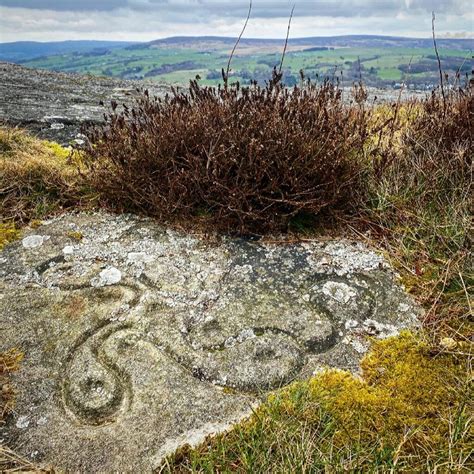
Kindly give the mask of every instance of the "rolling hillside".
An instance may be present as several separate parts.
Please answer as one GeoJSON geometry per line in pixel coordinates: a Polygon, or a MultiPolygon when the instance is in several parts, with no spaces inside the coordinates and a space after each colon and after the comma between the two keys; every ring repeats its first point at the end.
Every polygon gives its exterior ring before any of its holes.
{"type": "MultiPolygon", "coordinates": [[[[226,66],[229,54],[235,42],[235,38],[206,36],[202,37],[172,37],[145,43],[70,42],[42,48],[50,51],[57,50],[55,54],[42,54],[40,58],[31,56],[40,52],[41,47],[18,44],[2,45],[4,50],[10,48],[10,61],[19,62],[29,67],[66,72],[73,72],[126,79],[148,79],[177,84],[184,84],[198,75],[205,84],[217,84],[221,79],[221,69],[226,66]],[[12,59],[12,52],[23,59],[12,59]]],[[[284,79],[287,85],[294,85],[300,80],[299,71],[304,70],[306,76],[314,80],[320,80],[325,77],[337,77],[348,85],[361,77],[369,85],[379,87],[397,87],[402,80],[420,89],[432,88],[438,79],[438,66],[431,39],[422,39],[363,35],[358,36],[316,37],[290,39],[284,65],[284,79]]],[[[268,79],[274,66],[279,64],[284,41],[280,39],[254,39],[242,38],[232,63],[232,79],[245,83],[255,80],[262,82],[268,79]]],[[[461,79],[471,71],[473,39],[440,39],[438,43],[444,71],[454,78],[459,71],[461,79]]],[[[3,50],[0,46],[0,59],[3,50]]]]}

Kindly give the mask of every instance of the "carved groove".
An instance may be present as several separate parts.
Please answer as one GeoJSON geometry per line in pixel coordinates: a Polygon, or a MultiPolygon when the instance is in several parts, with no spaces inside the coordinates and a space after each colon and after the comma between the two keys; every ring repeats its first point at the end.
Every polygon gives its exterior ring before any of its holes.
{"type": "MultiPolygon", "coordinates": [[[[211,344],[198,344],[193,332],[202,331],[200,337],[205,339],[207,329],[198,324],[182,337],[186,348],[184,355],[174,351],[172,347],[164,348],[146,334],[136,328],[133,323],[117,323],[105,320],[94,329],[86,332],[76,341],[67,359],[62,388],[62,398],[66,411],[79,423],[91,425],[103,425],[114,421],[123,412],[129,409],[133,400],[133,387],[129,376],[105,350],[107,344],[114,344],[113,338],[123,331],[131,331],[141,340],[146,341],[165,354],[199,380],[244,391],[256,391],[262,389],[271,389],[289,383],[301,370],[309,354],[319,354],[332,350],[341,340],[345,331],[342,321],[337,321],[327,303],[331,298],[330,293],[327,301],[319,297],[326,283],[334,283],[336,289],[349,287],[349,294],[364,295],[364,312],[362,319],[368,319],[374,312],[376,296],[368,284],[361,286],[360,280],[370,280],[362,275],[357,276],[359,283],[343,278],[324,275],[316,275],[311,287],[316,297],[307,304],[314,309],[315,320],[301,318],[299,329],[294,331],[271,325],[248,327],[243,319],[241,331],[230,336],[222,334],[222,341],[211,344]],[[318,328],[318,324],[323,325],[313,337],[307,334],[309,328],[318,328]],[[252,378],[261,373],[261,384],[255,385],[252,378]]],[[[133,306],[140,299],[134,295],[133,306]]],[[[212,306],[206,312],[214,312],[216,307],[212,306]]],[[[217,328],[210,329],[218,332],[220,327],[217,322],[217,328]]],[[[348,304],[337,300],[334,304],[348,304]]]]}

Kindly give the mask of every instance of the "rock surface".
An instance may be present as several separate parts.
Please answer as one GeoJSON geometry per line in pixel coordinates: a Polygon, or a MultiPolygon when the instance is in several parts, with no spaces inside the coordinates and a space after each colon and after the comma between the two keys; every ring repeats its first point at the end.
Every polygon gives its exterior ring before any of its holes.
{"type": "Polygon", "coordinates": [[[0,351],[16,346],[25,352],[24,364],[13,380],[19,392],[15,415],[8,422],[2,439],[30,460],[62,470],[88,472],[144,472],[157,467],[163,456],[186,442],[194,443],[248,415],[266,392],[330,366],[357,371],[360,358],[367,349],[370,337],[385,337],[416,324],[419,310],[396,282],[396,278],[382,257],[360,244],[339,240],[293,244],[254,242],[242,240],[206,240],[160,228],[151,219],[96,213],[63,215],[25,233],[23,240],[10,245],[0,255],[0,351]]]}
{"type": "Polygon", "coordinates": [[[68,145],[74,140],[82,140],[80,133],[81,125],[85,123],[100,123],[110,103],[113,99],[119,104],[132,104],[137,88],[149,88],[151,95],[164,95],[168,89],[165,85],[145,81],[139,82],[92,76],[87,76],[32,69],[9,63],[0,62],[0,120],[13,125],[20,125],[27,128],[42,138],[56,141],[63,145],[68,145]],[[106,107],[99,105],[102,100],[106,107]]]}

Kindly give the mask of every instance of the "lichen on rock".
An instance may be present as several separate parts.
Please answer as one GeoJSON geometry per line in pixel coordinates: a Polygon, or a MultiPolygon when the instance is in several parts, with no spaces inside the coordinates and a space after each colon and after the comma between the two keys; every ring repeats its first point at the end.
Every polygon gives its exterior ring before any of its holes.
{"type": "Polygon", "coordinates": [[[420,310],[403,290],[383,258],[361,244],[341,240],[278,245],[225,238],[215,242],[160,227],[150,219],[102,213],[65,214],[26,232],[22,241],[10,245],[2,252],[0,318],[6,341],[25,350],[24,368],[14,379],[20,390],[16,414],[8,425],[8,442],[30,458],[36,452],[39,460],[61,469],[108,470],[149,470],[157,466],[167,447],[186,442],[186,432],[196,443],[214,426],[225,426],[248,415],[264,393],[305,377],[327,366],[357,371],[370,337],[382,338],[416,324],[420,310]],[[81,240],[71,236],[71,232],[80,232],[81,240]],[[18,421],[28,415],[28,426],[18,421]]]}

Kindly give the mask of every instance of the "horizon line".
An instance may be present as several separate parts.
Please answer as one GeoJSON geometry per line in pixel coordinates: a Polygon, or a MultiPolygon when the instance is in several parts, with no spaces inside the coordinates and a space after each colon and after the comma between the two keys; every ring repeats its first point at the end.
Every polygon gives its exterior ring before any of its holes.
{"type": "MultiPolygon", "coordinates": [[[[159,41],[174,39],[199,38],[205,38],[234,40],[238,37],[236,36],[203,35],[175,35],[171,36],[161,37],[146,41],[115,39],[82,39],[60,40],[23,40],[21,39],[13,41],[0,41],[0,44],[25,43],[53,43],[76,42],[92,42],[99,41],[104,42],[129,43],[144,44],[159,41]]],[[[416,36],[388,35],[358,34],[344,34],[340,35],[303,36],[288,39],[289,42],[297,40],[311,39],[340,38],[360,37],[377,38],[423,40],[432,39],[431,36],[420,37],[416,36]]],[[[246,38],[242,38],[241,41],[280,41],[286,39],[283,37],[250,37],[246,38]]],[[[459,37],[445,36],[438,36],[436,40],[474,40],[474,36],[459,37]]]]}

